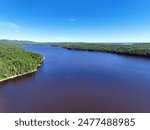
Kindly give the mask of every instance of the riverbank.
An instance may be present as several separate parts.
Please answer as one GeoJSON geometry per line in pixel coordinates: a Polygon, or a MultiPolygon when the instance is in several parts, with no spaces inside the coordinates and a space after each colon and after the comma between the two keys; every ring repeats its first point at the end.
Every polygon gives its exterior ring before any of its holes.
{"type": "Polygon", "coordinates": [[[38,67],[40,67],[43,62],[44,62],[45,58],[44,56],[42,60],[40,63],[41,64],[38,64],[34,70],[24,73],[12,76],[11,76],[7,78],[1,79],[0,82],[6,81],[12,79],[22,76],[33,73],[37,71],[38,67]]]}
{"type": "Polygon", "coordinates": [[[24,49],[14,45],[13,42],[11,45],[5,44],[7,43],[4,43],[0,44],[0,82],[17,77],[21,76],[26,74],[35,72],[37,68],[41,63],[44,59],[45,58],[41,55],[24,49]]]}
{"type": "Polygon", "coordinates": [[[104,52],[120,54],[136,56],[149,57],[150,57],[150,43],[145,43],[129,44],[114,44],[106,43],[108,44],[96,43],[50,43],[51,46],[56,46],[61,47],[72,50],[78,50],[89,51],[104,52]]]}
{"type": "Polygon", "coordinates": [[[150,83],[149,79],[150,75],[149,71],[150,69],[150,59],[148,58],[130,57],[121,55],[117,55],[109,53],[98,53],[79,51],[70,51],[63,49],[59,47],[43,46],[26,46],[23,48],[32,52],[38,53],[45,56],[45,60],[37,72],[17,78],[11,80],[5,81],[0,83],[0,92],[2,96],[2,103],[0,107],[1,112],[27,112],[31,113],[38,112],[43,112],[47,113],[58,112],[150,112],[150,104],[148,99],[150,99],[150,83]],[[111,105],[113,101],[115,104],[111,105]]]}

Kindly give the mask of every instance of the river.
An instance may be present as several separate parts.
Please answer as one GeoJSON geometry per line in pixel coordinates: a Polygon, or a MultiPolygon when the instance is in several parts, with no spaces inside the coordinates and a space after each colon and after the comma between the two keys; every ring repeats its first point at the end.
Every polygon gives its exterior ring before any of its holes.
{"type": "Polygon", "coordinates": [[[25,46],[24,48],[31,51],[39,53],[45,56],[45,60],[41,66],[36,73],[31,74],[20,77],[7,81],[0,83],[0,112],[37,112],[48,113],[54,112],[58,113],[63,112],[110,112],[150,112],[150,59],[147,58],[135,57],[121,55],[106,53],[95,52],[81,51],[69,50],[57,47],[45,46],[25,46]]]}

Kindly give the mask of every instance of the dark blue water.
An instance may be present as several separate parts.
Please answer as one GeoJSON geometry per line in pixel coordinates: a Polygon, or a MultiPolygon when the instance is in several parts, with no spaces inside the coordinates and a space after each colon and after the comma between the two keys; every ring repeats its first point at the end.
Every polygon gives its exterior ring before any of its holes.
{"type": "Polygon", "coordinates": [[[46,57],[45,61],[36,73],[20,77],[15,79],[0,83],[0,112],[67,112],[150,112],[150,59],[134,57],[105,53],[78,51],[67,50],[62,48],[46,46],[27,46],[26,49],[42,54],[46,57]]]}

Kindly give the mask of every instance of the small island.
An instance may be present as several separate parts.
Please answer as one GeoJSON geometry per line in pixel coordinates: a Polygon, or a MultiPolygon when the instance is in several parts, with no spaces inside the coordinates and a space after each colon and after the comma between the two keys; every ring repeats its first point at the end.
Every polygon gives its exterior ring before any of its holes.
{"type": "Polygon", "coordinates": [[[9,44],[9,45],[5,43],[1,43],[0,46],[0,82],[10,79],[27,74],[35,72],[42,62],[43,62],[44,58],[42,55],[25,50],[13,44],[9,44]]]}

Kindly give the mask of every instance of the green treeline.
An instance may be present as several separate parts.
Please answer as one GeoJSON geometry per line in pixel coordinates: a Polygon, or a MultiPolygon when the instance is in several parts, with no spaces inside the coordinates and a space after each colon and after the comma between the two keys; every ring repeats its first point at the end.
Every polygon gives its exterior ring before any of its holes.
{"type": "Polygon", "coordinates": [[[81,50],[96,51],[107,52],[121,54],[131,55],[144,56],[149,57],[150,55],[150,43],[132,44],[128,45],[122,44],[112,44],[106,43],[108,44],[96,43],[56,43],[52,44],[52,42],[50,45],[63,47],[64,48],[75,50],[81,50]]]}
{"type": "Polygon", "coordinates": [[[35,70],[42,60],[43,58],[44,57],[39,54],[38,54],[31,52],[25,50],[16,46],[10,45],[11,44],[0,43],[0,80],[3,79],[16,75],[30,72],[35,70]]]}

